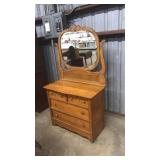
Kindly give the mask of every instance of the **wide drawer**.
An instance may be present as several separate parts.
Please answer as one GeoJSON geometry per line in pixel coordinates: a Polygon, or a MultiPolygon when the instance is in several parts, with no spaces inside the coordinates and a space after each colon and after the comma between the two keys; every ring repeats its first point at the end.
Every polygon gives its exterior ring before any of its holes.
{"type": "Polygon", "coordinates": [[[90,134],[87,132],[80,130],[82,129],[76,128],[77,127],[70,125],[72,124],[66,123],[63,121],[56,119],[54,119],[54,123],[69,130],[76,133],[80,134],[80,135],[88,138],[89,140],[91,138],[91,134],[90,134]]]}
{"type": "Polygon", "coordinates": [[[67,96],[63,94],[57,92],[49,91],[48,93],[48,97],[52,99],[63,101],[63,102],[67,102],[67,96]]]}
{"type": "Polygon", "coordinates": [[[53,111],[53,115],[54,119],[60,120],[77,128],[81,129],[83,131],[89,132],[90,131],[89,127],[89,123],[80,119],[74,117],[61,113],[54,110],[51,111],[53,111]]]}
{"type": "Polygon", "coordinates": [[[54,100],[51,100],[51,106],[54,110],[70,115],[74,117],[76,117],[84,120],[89,121],[89,113],[87,109],[81,108],[73,105],[58,101],[54,100]]]}
{"type": "Polygon", "coordinates": [[[86,99],[80,97],[72,96],[69,95],[68,98],[68,103],[73,104],[78,106],[83,107],[88,109],[90,105],[90,101],[86,99]]]}

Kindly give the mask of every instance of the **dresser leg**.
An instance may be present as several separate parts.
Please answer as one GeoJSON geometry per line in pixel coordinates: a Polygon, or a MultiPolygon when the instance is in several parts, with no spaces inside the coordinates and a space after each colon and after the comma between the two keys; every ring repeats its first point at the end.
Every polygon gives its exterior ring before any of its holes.
{"type": "Polygon", "coordinates": [[[91,137],[89,139],[91,143],[94,143],[94,139],[95,138],[91,137]]]}
{"type": "Polygon", "coordinates": [[[52,121],[52,125],[55,126],[56,124],[53,119],[51,119],[52,121]]]}
{"type": "Polygon", "coordinates": [[[51,108],[50,109],[50,114],[53,127],[55,125],[56,125],[53,119],[53,114],[51,108]]]}

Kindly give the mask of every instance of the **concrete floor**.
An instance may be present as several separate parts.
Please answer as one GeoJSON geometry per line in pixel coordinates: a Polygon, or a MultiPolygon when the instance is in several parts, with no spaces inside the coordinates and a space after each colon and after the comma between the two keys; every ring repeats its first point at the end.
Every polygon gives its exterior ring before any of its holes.
{"type": "Polygon", "coordinates": [[[80,136],[65,129],[61,128],[57,126],[52,126],[51,123],[50,114],[49,109],[46,109],[46,110],[40,113],[36,113],[35,127],[35,133],[36,141],[40,144],[42,148],[40,150],[37,146],[35,149],[35,155],[38,156],[124,156],[125,154],[125,118],[122,116],[111,113],[106,113],[105,116],[105,127],[94,143],[92,143],[87,139],[80,136]]]}

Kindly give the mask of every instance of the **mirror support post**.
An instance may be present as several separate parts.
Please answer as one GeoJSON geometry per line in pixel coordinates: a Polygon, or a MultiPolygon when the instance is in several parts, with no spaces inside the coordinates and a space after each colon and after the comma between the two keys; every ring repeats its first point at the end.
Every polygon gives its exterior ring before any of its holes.
{"type": "Polygon", "coordinates": [[[58,69],[60,77],[61,78],[63,78],[63,71],[61,65],[60,57],[60,53],[59,52],[60,52],[59,47],[57,43],[55,43],[55,48],[56,46],[58,50],[58,69]]]}
{"type": "Polygon", "coordinates": [[[106,73],[106,65],[103,52],[103,48],[105,41],[106,40],[102,40],[100,43],[100,60],[102,67],[101,71],[100,72],[101,76],[102,74],[103,79],[102,80],[104,84],[106,82],[105,78],[106,79],[105,75],[106,73]]]}

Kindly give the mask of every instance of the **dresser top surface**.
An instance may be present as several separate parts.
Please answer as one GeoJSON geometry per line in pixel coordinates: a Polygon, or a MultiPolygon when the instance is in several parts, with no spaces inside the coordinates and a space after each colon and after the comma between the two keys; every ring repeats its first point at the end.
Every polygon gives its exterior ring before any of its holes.
{"type": "Polygon", "coordinates": [[[74,82],[63,80],[59,80],[53,83],[47,84],[49,85],[44,86],[45,89],[50,90],[57,92],[64,93],[62,94],[67,94],[74,95],[87,98],[92,98],[106,87],[96,85],[92,85],[81,83],[74,82]]]}

